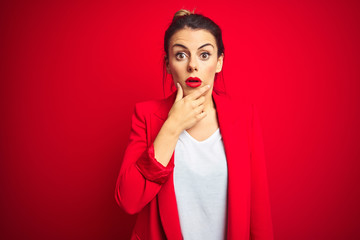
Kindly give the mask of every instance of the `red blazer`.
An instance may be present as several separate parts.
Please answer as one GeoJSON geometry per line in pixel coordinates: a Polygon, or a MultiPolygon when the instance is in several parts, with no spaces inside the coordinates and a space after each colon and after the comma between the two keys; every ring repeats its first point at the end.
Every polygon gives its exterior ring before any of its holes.
{"type": "MultiPolygon", "coordinates": [[[[162,126],[175,99],[176,91],[170,96],[166,99],[149,101],[136,104],[134,113],[132,117],[132,126],[130,138],[116,184],[115,197],[118,204],[129,214],[138,214],[136,222],[131,239],[152,240],[164,239],[175,240],[182,239],[181,231],[173,182],[174,153],[167,167],[160,164],[154,157],[154,151],[153,142],[162,126]]],[[[242,240],[263,240],[273,239],[273,233],[267,182],[267,177],[261,130],[257,113],[253,106],[249,104],[235,105],[226,97],[218,94],[213,91],[212,95],[216,106],[220,131],[222,135],[228,167],[227,239],[242,240]]]]}

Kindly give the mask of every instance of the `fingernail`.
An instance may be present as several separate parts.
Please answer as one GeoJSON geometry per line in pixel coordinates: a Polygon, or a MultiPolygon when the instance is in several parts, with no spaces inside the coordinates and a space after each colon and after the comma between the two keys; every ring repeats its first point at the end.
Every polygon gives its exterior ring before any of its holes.
{"type": "Polygon", "coordinates": [[[210,88],[210,85],[207,85],[208,88],[210,88]]]}

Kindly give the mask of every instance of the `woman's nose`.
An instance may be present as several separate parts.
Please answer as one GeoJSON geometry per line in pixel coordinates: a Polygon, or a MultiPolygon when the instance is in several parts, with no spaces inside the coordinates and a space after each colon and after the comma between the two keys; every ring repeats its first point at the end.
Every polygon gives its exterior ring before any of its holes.
{"type": "Polygon", "coordinates": [[[196,60],[194,57],[191,57],[188,65],[188,70],[189,72],[198,71],[198,68],[196,60]]]}

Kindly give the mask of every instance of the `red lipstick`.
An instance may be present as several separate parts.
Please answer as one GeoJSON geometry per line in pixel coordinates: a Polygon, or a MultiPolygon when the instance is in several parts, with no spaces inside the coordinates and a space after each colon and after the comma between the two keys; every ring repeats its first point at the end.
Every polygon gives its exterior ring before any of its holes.
{"type": "Polygon", "coordinates": [[[190,87],[195,88],[201,85],[202,82],[199,78],[195,77],[190,77],[186,80],[186,84],[190,87]]]}

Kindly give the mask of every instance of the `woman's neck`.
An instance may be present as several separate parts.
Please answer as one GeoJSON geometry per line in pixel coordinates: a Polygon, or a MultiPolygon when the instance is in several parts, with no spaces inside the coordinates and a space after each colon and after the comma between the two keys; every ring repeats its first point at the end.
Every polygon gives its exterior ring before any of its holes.
{"type": "Polygon", "coordinates": [[[210,89],[209,91],[205,96],[204,111],[207,113],[209,113],[215,110],[216,110],[216,108],[212,97],[212,93],[210,89]]]}

